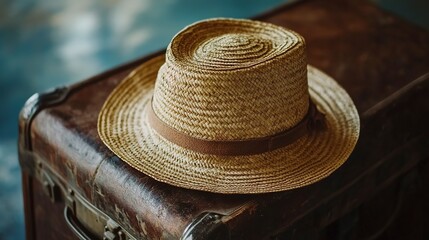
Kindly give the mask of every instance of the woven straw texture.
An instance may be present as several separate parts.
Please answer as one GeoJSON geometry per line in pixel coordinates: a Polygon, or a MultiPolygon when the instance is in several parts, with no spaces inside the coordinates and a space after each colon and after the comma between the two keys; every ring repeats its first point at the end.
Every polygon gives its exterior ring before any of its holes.
{"type": "Polygon", "coordinates": [[[98,128],[99,134],[104,143],[123,160],[133,167],[157,180],[181,187],[220,193],[261,193],[287,190],[311,184],[326,177],[343,164],[353,150],[359,136],[359,117],[353,102],[345,91],[329,76],[306,64],[304,40],[296,33],[274,25],[255,21],[227,19],[215,19],[197,23],[186,28],[174,37],[167,49],[166,56],[154,58],[146,62],[132,73],[114,90],[105,103],[99,115],[98,128]],[[213,140],[238,140],[265,137],[290,128],[299,122],[307,112],[309,96],[325,116],[327,129],[323,131],[313,132],[282,148],[261,154],[240,156],[220,156],[204,154],[183,148],[163,138],[147,124],[146,105],[152,103],[154,111],[160,119],[175,129],[197,138],[213,140]]]}
{"type": "Polygon", "coordinates": [[[213,140],[230,140],[254,138],[271,135],[296,125],[306,114],[308,107],[308,91],[304,40],[297,34],[274,25],[261,22],[223,19],[208,21],[191,25],[175,36],[167,49],[166,62],[160,69],[153,99],[153,109],[160,119],[177,130],[198,138],[213,140]]]}

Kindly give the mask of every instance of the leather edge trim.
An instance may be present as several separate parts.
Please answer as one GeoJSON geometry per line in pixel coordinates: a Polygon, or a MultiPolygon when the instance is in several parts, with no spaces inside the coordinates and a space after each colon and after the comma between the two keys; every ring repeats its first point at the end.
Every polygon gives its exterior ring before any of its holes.
{"type": "Polygon", "coordinates": [[[26,102],[20,113],[19,117],[20,121],[20,127],[19,142],[23,149],[30,151],[32,150],[30,133],[31,129],[31,124],[36,115],[42,110],[46,108],[63,102],[68,96],[70,91],[69,87],[64,86],[62,87],[58,87],[44,93],[36,93],[31,96],[26,102]]]}

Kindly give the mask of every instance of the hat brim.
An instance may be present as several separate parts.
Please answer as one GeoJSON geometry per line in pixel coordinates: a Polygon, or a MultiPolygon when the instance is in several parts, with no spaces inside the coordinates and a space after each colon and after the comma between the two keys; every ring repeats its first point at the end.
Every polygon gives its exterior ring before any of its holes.
{"type": "Polygon", "coordinates": [[[180,187],[219,193],[238,194],[274,192],[297,188],[311,184],[328,176],[345,162],[353,150],[358,138],[360,126],[358,113],[353,102],[345,90],[336,83],[333,79],[314,67],[308,65],[308,82],[310,96],[321,112],[325,113],[327,129],[323,131],[315,132],[302,137],[292,144],[276,150],[257,155],[235,156],[220,156],[203,154],[186,149],[167,141],[148,126],[145,107],[151,100],[158,70],[164,62],[164,56],[159,56],[147,61],[132,73],[117,86],[106,101],[99,115],[98,124],[98,132],[103,142],[120,158],[134,168],[159,181],[180,187]]]}

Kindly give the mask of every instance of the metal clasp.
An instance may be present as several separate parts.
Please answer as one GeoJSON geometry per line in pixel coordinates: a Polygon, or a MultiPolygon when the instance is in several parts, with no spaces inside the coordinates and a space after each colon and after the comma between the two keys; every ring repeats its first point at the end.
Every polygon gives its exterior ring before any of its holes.
{"type": "Polygon", "coordinates": [[[114,221],[110,219],[109,219],[106,224],[105,228],[104,229],[104,235],[103,240],[125,240],[126,238],[126,236],[119,225],[114,221]]]}
{"type": "Polygon", "coordinates": [[[43,167],[41,163],[39,163],[38,166],[38,170],[40,177],[41,182],[43,186],[44,192],[48,195],[52,203],[59,201],[60,201],[61,197],[61,191],[60,187],[59,187],[48,173],[47,171],[43,169],[43,167]]]}

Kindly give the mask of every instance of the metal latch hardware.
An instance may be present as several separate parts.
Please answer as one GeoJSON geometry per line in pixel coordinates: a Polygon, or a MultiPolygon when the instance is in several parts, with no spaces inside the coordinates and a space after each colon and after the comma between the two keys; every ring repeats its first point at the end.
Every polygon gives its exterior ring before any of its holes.
{"type": "Polygon", "coordinates": [[[126,238],[126,236],[119,225],[115,222],[113,220],[109,219],[106,224],[106,225],[104,229],[104,235],[103,240],[125,240],[126,238]]]}

